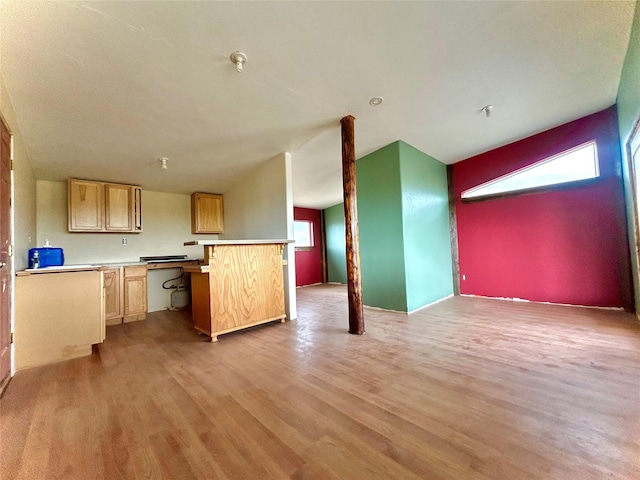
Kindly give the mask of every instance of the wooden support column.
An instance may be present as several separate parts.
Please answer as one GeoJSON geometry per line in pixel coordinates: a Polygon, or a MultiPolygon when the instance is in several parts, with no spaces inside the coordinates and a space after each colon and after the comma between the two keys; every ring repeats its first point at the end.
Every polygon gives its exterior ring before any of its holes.
{"type": "Polygon", "coordinates": [[[361,271],[359,245],[359,236],[357,207],[355,137],[354,132],[354,117],[349,115],[341,119],[342,145],[342,164],[345,220],[346,240],[346,265],[348,289],[349,315],[349,333],[360,335],[364,333],[364,318],[362,298],[361,271]]]}

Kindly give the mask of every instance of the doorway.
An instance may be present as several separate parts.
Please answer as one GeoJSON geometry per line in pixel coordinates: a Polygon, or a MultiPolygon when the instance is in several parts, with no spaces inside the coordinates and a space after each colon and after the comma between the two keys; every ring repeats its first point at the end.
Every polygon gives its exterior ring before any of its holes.
{"type": "Polygon", "coordinates": [[[633,276],[637,279],[640,278],[640,227],[639,223],[640,193],[640,117],[636,122],[627,143],[627,155],[632,185],[633,209],[633,218],[635,238],[632,255],[634,255],[636,260],[636,271],[633,276]]]}
{"type": "Polygon", "coordinates": [[[11,206],[12,190],[11,166],[12,158],[12,139],[11,134],[2,117],[0,117],[0,242],[0,393],[4,389],[11,375],[12,366],[11,349],[11,311],[12,289],[13,285],[12,276],[13,271],[11,246],[12,232],[11,206]]]}

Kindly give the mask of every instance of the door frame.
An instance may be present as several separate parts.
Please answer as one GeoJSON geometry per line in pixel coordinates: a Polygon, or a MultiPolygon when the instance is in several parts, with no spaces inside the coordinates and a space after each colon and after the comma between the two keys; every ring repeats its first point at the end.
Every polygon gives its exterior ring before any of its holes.
{"type": "MultiPolygon", "coordinates": [[[[631,254],[636,261],[636,271],[632,273],[633,281],[634,285],[640,281],[640,206],[638,203],[638,197],[640,194],[640,183],[639,168],[636,167],[633,156],[633,146],[640,152],[640,117],[638,117],[625,144],[625,150],[629,175],[630,190],[632,207],[633,241],[630,245],[632,250],[631,254]]],[[[640,319],[640,312],[636,307],[638,299],[635,298],[635,287],[632,292],[633,304],[636,310],[636,314],[640,319]]],[[[630,271],[634,267],[630,265],[630,271]]]]}
{"type": "Polygon", "coordinates": [[[9,158],[11,165],[9,172],[10,177],[9,181],[10,185],[9,208],[9,237],[10,241],[9,250],[7,257],[10,268],[9,275],[9,296],[10,306],[9,310],[10,350],[10,358],[9,373],[5,379],[0,378],[0,396],[2,396],[15,373],[15,357],[13,337],[15,322],[14,308],[15,298],[15,283],[14,240],[14,191],[15,187],[14,182],[13,168],[14,146],[14,136],[11,129],[2,112],[0,112],[0,121],[10,136],[10,143],[9,158]]]}

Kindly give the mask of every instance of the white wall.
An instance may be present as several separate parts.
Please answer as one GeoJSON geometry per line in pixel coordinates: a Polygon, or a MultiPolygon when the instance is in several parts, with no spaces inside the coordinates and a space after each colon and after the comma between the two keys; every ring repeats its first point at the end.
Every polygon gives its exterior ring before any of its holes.
{"type": "MultiPolygon", "coordinates": [[[[28,249],[35,243],[36,231],[36,180],[28,150],[24,144],[19,126],[4,82],[0,79],[0,113],[12,134],[13,140],[13,215],[14,219],[13,230],[13,243],[14,247],[13,264],[14,271],[23,270],[27,265],[28,249]]],[[[12,333],[16,330],[15,309],[15,276],[12,271],[12,295],[10,319],[12,333]]],[[[15,371],[15,344],[12,348],[12,375],[15,371]]]]}
{"type": "Polygon", "coordinates": [[[13,136],[14,184],[14,199],[13,203],[14,217],[14,264],[16,271],[27,267],[28,249],[35,245],[36,237],[36,180],[29,154],[23,141],[19,127],[8,93],[4,84],[0,78],[0,111],[13,136]]]}
{"type": "MultiPolygon", "coordinates": [[[[191,235],[190,196],[148,191],[142,190],[143,232],[138,234],[94,233],[69,233],[67,215],[67,183],[41,180],[37,180],[37,245],[42,246],[47,238],[52,246],[64,248],[65,264],[87,264],[139,261],[140,256],[177,255],[187,255],[192,258],[203,259],[203,247],[183,246],[185,241],[216,238],[216,235],[191,235]],[[121,245],[124,237],[127,241],[127,245],[121,245]]],[[[167,270],[149,271],[148,282],[148,300],[150,312],[169,308],[171,291],[162,289],[161,283],[180,274],[178,269],[167,270]]]]}
{"type": "MultiPolygon", "coordinates": [[[[265,162],[254,169],[236,185],[224,192],[225,218],[225,233],[220,237],[226,239],[293,239],[293,198],[291,164],[291,153],[285,152],[265,162]]],[[[288,244],[285,250],[284,258],[289,261],[285,269],[285,302],[288,319],[297,319],[295,288],[295,257],[293,244],[288,244]]]]}

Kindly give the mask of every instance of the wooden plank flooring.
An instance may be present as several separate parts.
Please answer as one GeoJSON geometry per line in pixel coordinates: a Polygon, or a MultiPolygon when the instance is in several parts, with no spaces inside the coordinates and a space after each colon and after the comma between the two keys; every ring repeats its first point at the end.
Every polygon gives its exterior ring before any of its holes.
{"type": "Polygon", "coordinates": [[[621,312],[460,297],[448,299],[409,316],[365,308],[367,334],[360,336],[348,335],[346,288],[328,285],[298,289],[299,321],[267,325],[223,336],[213,345],[192,331],[188,314],[168,312],[151,313],[146,321],[108,328],[107,340],[88,357],[17,373],[0,402],[0,479],[11,479],[329,479],[509,479],[640,479],[640,324],[633,315],[621,312]]]}

